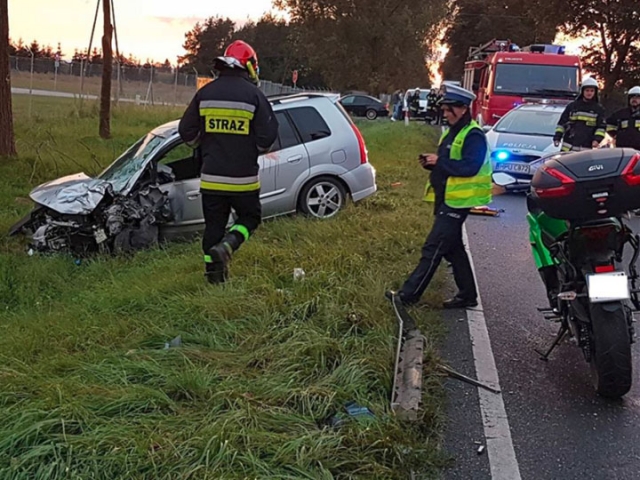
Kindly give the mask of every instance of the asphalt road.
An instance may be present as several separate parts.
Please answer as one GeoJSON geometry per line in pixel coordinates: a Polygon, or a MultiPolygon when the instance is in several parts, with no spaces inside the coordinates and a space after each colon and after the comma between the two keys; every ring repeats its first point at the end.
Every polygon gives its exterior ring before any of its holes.
{"type": "MultiPolygon", "coordinates": [[[[493,205],[506,211],[499,217],[469,217],[467,230],[484,310],[519,471],[523,480],[563,479],[626,480],[640,479],[640,380],[636,373],[634,388],[620,401],[607,401],[596,396],[591,383],[589,369],[578,348],[566,343],[558,347],[547,364],[540,360],[533,349],[549,345],[557,331],[557,325],[545,320],[535,307],[545,307],[545,293],[530,252],[524,195],[509,195],[496,198],[493,205]]],[[[477,389],[453,380],[447,380],[449,423],[444,446],[454,458],[453,466],[444,474],[444,479],[491,479],[488,456],[477,452],[478,446],[485,443],[477,389]]],[[[447,313],[450,332],[442,355],[451,366],[475,378],[468,324],[462,313],[447,313]]],[[[640,342],[633,347],[635,372],[640,372],[640,342]]],[[[635,232],[640,232],[640,220],[634,219],[630,223],[635,232]]]]}

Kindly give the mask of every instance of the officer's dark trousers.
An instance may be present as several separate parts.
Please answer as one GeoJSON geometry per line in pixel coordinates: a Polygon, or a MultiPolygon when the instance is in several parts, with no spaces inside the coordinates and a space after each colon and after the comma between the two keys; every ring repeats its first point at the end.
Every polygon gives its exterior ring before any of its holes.
{"type": "Polygon", "coordinates": [[[466,300],[476,300],[477,294],[474,277],[462,238],[462,227],[469,213],[469,209],[455,209],[442,205],[437,210],[433,226],[422,249],[422,254],[419,264],[404,284],[399,292],[405,302],[413,303],[418,301],[428,286],[443,258],[452,264],[454,278],[459,291],[457,296],[466,300]]]}
{"type": "Polygon", "coordinates": [[[209,256],[209,250],[223,239],[232,207],[238,217],[235,223],[233,233],[237,235],[240,244],[246,239],[242,232],[253,233],[261,222],[261,207],[259,195],[259,191],[235,195],[224,195],[208,193],[202,193],[202,204],[205,223],[205,230],[202,243],[204,254],[209,256]]]}

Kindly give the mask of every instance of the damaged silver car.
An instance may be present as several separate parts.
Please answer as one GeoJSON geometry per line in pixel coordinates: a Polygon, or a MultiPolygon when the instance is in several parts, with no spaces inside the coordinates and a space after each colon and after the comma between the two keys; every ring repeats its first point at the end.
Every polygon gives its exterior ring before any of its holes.
{"type": "Polygon", "coordinates": [[[80,255],[97,251],[119,253],[148,247],[156,244],[159,238],[159,225],[170,222],[174,217],[168,192],[162,188],[163,180],[172,181],[174,177],[170,169],[154,165],[152,159],[165,141],[162,131],[155,130],[138,141],[96,178],[91,178],[83,173],[63,177],[41,185],[29,193],[36,206],[28,215],[10,229],[9,235],[24,233],[31,237],[30,250],[41,252],[71,252],[80,255]]]}
{"type": "MultiPolygon", "coordinates": [[[[36,187],[29,195],[36,205],[32,212],[11,228],[10,235],[21,233],[31,236],[30,249],[40,252],[70,252],[80,255],[96,252],[125,252],[149,247],[161,241],[190,237],[204,229],[204,221],[199,188],[201,161],[198,149],[193,150],[183,143],[177,131],[178,122],[174,121],[158,127],[139,140],[94,179],[82,173],[61,178],[36,187]]],[[[356,202],[376,193],[375,170],[368,161],[367,150],[360,132],[335,99],[324,95],[305,94],[270,99],[279,122],[279,134],[271,152],[259,158],[263,218],[299,211],[316,218],[331,218],[343,208],[349,195],[356,202]]]]}

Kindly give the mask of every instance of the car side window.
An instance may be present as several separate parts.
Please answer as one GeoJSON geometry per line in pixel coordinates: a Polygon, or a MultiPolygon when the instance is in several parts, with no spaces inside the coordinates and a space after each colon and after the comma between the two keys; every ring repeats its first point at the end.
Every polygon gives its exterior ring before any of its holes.
{"type": "Polygon", "coordinates": [[[346,97],[342,98],[340,102],[344,105],[351,105],[354,103],[355,97],[353,96],[348,96],[346,97]]]}
{"type": "Polygon", "coordinates": [[[306,143],[331,136],[331,130],[318,111],[312,107],[300,107],[290,109],[289,114],[294,122],[295,126],[301,137],[303,142],[306,143]]]}
{"type": "Polygon", "coordinates": [[[355,96],[355,101],[354,103],[358,105],[365,105],[369,103],[369,101],[366,97],[358,96],[356,98],[355,96]]]}
{"type": "Polygon", "coordinates": [[[161,158],[158,161],[159,164],[168,165],[172,163],[177,161],[182,160],[193,157],[194,153],[192,148],[183,143],[180,143],[163,154],[161,158]]]}
{"type": "Polygon", "coordinates": [[[279,124],[278,134],[278,138],[272,150],[275,151],[292,147],[301,143],[285,111],[280,111],[275,113],[277,119],[279,124]]]}

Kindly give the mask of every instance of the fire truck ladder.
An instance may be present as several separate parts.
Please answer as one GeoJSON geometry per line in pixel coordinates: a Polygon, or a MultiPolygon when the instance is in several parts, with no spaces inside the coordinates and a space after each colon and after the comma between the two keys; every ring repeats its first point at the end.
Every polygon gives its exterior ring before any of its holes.
{"type": "Polygon", "coordinates": [[[486,58],[489,54],[502,51],[509,51],[513,43],[509,40],[500,40],[494,39],[478,47],[470,47],[468,54],[468,60],[480,60],[486,58]]]}

